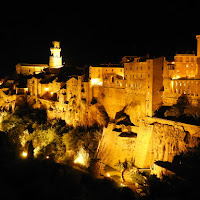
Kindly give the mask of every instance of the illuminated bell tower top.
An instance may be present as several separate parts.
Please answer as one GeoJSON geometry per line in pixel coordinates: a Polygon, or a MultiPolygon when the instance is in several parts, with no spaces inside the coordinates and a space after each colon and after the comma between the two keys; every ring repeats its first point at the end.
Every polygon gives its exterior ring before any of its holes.
{"type": "Polygon", "coordinates": [[[54,41],[51,43],[55,46],[51,48],[50,47],[51,55],[49,58],[49,67],[52,68],[58,68],[62,67],[62,56],[60,56],[61,49],[60,46],[60,42],[58,41],[54,41]]]}

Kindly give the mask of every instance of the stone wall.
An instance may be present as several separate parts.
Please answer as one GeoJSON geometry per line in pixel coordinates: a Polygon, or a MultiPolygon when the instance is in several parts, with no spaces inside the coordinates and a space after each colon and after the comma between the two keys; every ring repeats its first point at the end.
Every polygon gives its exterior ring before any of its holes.
{"type": "Polygon", "coordinates": [[[126,94],[124,89],[122,88],[104,88],[103,91],[103,95],[101,99],[101,103],[104,105],[105,109],[108,114],[111,120],[115,118],[115,114],[123,109],[126,104],[125,98],[126,94]]]}
{"type": "Polygon", "coordinates": [[[98,157],[105,163],[114,167],[119,160],[122,162],[126,159],[129,161],[134,160],[135,165],[140,168],[149,168],[154,162],[159,161],[165,161],[172,162],[175,155],[178,155],[182,152],[187,152],[188,149],[194,147],[198,145],[200,140],[200,127],[192,125],[169,121],[156,118],[148,118],[143,124],[141,123],[139,127],[133,131],[137,133],[137,138],[125,137],[123,138],[119,136],[121,133],[114,131],[116,124],[109,124],[109,126],[103,130],[103,136],[99,145],[98,153],[98,157]],[[151,123],[147,123],[148,120],[152,122],[151,123]]]}
{"type": "Polygon", "coordinates": [[[135,157],[135,151],[136,141],[137,139],[133,137],[120,137],[120,132],[116,131],[114,131],[116,127],[114,123],[110,123],[107,128],[104,128],[104,129],[101,141],[100,140],[98,151],[98,158],[102,160],[102,162],[103,162],[115,168],[118,162],[124,162],[126,158],[129,161],[134,161],[135,157]]]}
{"type": "Polygon", "coordinates": [[[149,168],[153,161],[152,148],[153,142],[152,144],[153,137],[152,139],[153,131],[154,126],[152,125],[142,125],[144,126],[140,126],[137,138],[137,141],[135,151],[135,165],[140,168],[149,168]]]}

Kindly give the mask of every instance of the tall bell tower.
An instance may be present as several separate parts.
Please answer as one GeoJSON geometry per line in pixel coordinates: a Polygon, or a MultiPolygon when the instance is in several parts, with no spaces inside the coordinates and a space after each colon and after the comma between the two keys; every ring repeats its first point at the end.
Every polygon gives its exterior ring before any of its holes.
{"type": "Polygon", "coordinates": [[[52,68],[61,68],[62,66],[62,56],[60,56],[61,49],[60,46],[60,42],[58,41],[53,41],[52,43],[54,47],[50,48],[51,54],[51,56],[49,58],[49,67],[52,68]]]}

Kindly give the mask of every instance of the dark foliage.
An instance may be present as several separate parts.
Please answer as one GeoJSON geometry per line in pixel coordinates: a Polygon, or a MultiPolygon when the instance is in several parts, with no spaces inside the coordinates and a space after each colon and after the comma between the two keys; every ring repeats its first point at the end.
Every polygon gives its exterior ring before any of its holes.
{"type": "Polygon", "coordinates": [[[133,192],[129,189],[123,189],[117,186],[115,182],[110,179],[106,178],[102,179],[97,179],[93,178],[90,174],[85,173],[75,169],[67,165],[57,164],[49,160],[45,160],[41,161],[37,160],[12,160],[2,161],[2,157],[0,157],[1,160],[0,165],[0,174],[1,178],[0,185],[1,199],[12,199],[16,198],[25,199],[66,199],[86,199],[91,200],[95,199],[100,200],[109,198],[119,200],[124,199],[128,200],[130,199],[134,199],[133,192]]]}

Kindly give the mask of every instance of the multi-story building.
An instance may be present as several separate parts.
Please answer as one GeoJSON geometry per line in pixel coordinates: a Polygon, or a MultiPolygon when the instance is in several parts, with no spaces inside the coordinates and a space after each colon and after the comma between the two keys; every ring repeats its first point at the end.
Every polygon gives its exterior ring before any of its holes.
{"type": "Polygon", "coordinates": [[[91,80],[91,85],[94,86],[100,86],[104,85],[104,86],[110,82],[114,84],[116,78],[117,79],[123,79],[124,77],[124,69],[122,65],[118,64],[99,64],[101,65],[94,66],[90,66],[89,73],[90,73],[89,76],[91,80]]]}
{"type": "Polygon", "coordinates": [[[197,106],[200,102],[200,48],[200,36],[198,35],[196,36],[197,40],[197,55],[193,54],[176,54],[173,62],[168,62],[164,69],[163,75],[164,81],[163,79],[164,88],[163,101],[165,105],[170,105],[170,106],[177,103],[178,99],[183,97],[188,99],[189,103],[195,106],[197,106]]]}
{"type": "Polygon", "coordinates": [[[133,100],[139,104],[141,108],[141,112],[145,114],[147,116],[152,116],[155,111],[162,105],[163,80],[162,75],[163,69],[165,62],[166,62],[164,57],[157,58],[155,59],[135,57],[133,61],[128,62],[124,63],[124,75],[126,80],[127,102],[129,102],[133,101],[133,100]]]}

